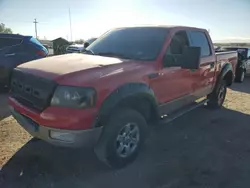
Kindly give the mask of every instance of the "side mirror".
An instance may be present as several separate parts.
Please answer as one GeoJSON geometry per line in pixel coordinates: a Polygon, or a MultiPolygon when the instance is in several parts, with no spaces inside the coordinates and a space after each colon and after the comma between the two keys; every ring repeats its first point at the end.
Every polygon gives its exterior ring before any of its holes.
{"type": "Polygon", "coordinates": [[[87,48],[90,44],[87,42],[84,43],[84,48],[87,48]]]}
{"type": "Polygon", "coordinates": [[[182,53],[183,54],[176,54],[166,55],[163,60],[164,66],[165,67],[180,67],[184,69],[198,69],[200,64],[201,47],[184,47],[182,53]]]}
{"type": "Polygon", "coordinates": [[[200,65],[201,49],[200,47],[184,47],[183,52],[182,58],[179,58],[179,61],[182,61],[180,62],[179,63],[183,69],[198,69],[200,65]]]}

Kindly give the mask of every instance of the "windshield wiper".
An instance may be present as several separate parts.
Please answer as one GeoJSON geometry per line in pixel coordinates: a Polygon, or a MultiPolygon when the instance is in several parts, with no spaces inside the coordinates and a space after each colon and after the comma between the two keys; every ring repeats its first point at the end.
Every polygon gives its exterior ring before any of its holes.
{"type": "Polygon", "coordinates": [[[116,53],[110,52],[105,52],[101,53],[97,53],[96,55],[105,56],[112,57],[116,57],[126,59],[132,59],[132,58],[123,54],[116,53]]]}
{"type": "Polygon", "coordinates": [[[97,55],[91,50],[84,49],[83,53],[95,55],[97,55]]]}

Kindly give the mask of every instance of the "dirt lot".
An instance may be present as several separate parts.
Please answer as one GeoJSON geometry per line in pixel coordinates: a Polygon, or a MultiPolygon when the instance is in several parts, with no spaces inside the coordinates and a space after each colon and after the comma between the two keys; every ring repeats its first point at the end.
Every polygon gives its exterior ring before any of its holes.
{"type": "Polygon", "coordinates": [[[0,175],[0,188],[19,188],[28,187],[43,188],[47,187],[56,188],[66,188],[70,187],[75,188],[111,187],[164,188],[187,188],[191,187],[195,188],[199,187],[210,188],[250,188],[250,79],[247,79],[244,84],[235,84],[228,92],[227,99],[223,109],[215,111],[211,111],[202,107],[191,112],[169,124],[155,128],[152,133],[139,157],[132,165],[120,170],[111,170],[98,162],[92,151],[80,150],[73,150],[61,148],[57,148],[40,141],[30,141],[26,143],[30,138],[28,134],[19,127],[12,117],[8,117],[8,113],[5,96],[1,97],[0,106],[4,109],[0,111],[2,120],[0,123],[0,166],[3,165],[0,175]]]}

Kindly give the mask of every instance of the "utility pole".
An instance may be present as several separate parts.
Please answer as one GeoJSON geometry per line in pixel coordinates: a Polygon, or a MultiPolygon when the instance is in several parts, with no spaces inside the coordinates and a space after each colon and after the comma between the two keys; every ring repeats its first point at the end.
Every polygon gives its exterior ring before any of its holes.
{"type": "Polygon", "coordinates": [[[38,22],[36,20],[35,18],[33,23],[35,24],[35,33],[37,39],[37,24],[38,22]]]}
{"type": "Polygon", "coordinates": [[[69,15],[70,29],[70,38],[72,42],[72,30],[71,17],[71,12],[69,7],[69,15]]]}

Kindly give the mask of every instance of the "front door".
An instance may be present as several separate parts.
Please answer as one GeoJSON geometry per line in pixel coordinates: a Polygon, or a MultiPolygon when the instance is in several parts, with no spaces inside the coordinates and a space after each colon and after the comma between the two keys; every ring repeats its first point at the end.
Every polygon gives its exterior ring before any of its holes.
{"type": "MultiPolygon", "coordinates": [[[[154,91],[157,98],[161,106],[165,106],[167,107],[162,111],[167,110],[166,113],[173,111],[181,107],[190,102],[186,99],[192,91],[192,76],[190,70],[184,69],[178,66],[176,66],[171,62],[163,58],[162,63],[162,69],[158,73],[158,77],[152,78],[150,81],[150,86],[154,91]]],[[[189,45],[187,35],[185,31],[179,31],[173,37],[169,46],[166,51],[165,56],[177,56],[182,54],[183,47],[189,45]]]]}

